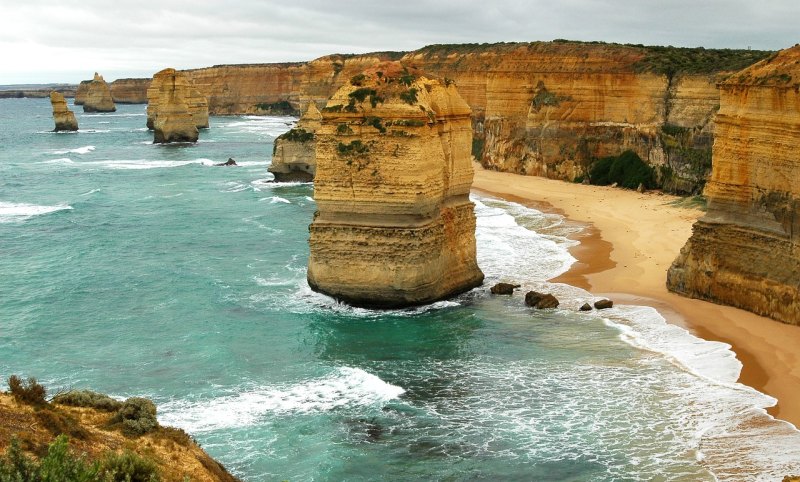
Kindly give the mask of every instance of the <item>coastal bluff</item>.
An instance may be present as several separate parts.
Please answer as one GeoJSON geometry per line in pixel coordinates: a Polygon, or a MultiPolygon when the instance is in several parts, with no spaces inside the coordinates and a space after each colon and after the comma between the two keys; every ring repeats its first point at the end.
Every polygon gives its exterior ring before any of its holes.
{"type": "Polygon", "coordinates": [[[275,139],[271,164],[268,169],[275,177],[276,182],[312,182],[316,169],[316,145],[315,134],[321,124],[322,116],[315,103],[310,102],[306,111],[294,128],[275,139]]]}
{"type": "Polygon", "coordinates": [[[391,308],[429,303],[466,291],[481,284],[484,276],[477,264],[476,255],[474,204],[468,199],[473,177],[470,154],[471,137],[470,110],[452,83],[436,80],[396,62],[385,62],[354,76],[334,94],[321,111],[322,119],[316,134],[316,156],[315,199],[319,209],[310,227],[310,253],[307,278],[312,289],[357,306],[391,308]]]}
{"type": "Polygon", "coordinates": [[[713,151],[713,169],[704,193],[708,198],[708,212],[693,226],[693,234],[668,272],[667,286],[672,291],[692,297],[730,305],[794,325],[800,324],[800,181],[800,45],[769,57],[731,77],[720,85],[720,110],[716,118],[716,136],[713,151]]]}
{"type": "Polygon", "coordinates": [[[74,113],[68,107],[63,94],[54,91],[50,93],[50,100],[53,111],[53,117],[55,124],[54,132],[65,131],[78,131],[78,124],[74,113]]]}
{"type": "Polygon", "coordinates": [[[115,112],[116,108],[108,85],[105,81],[102,76],[95,72],[93,79],[87,83],[86,92],[85,96],[82,100],[83,111],[88,113],[97,112],[115,112]]]}

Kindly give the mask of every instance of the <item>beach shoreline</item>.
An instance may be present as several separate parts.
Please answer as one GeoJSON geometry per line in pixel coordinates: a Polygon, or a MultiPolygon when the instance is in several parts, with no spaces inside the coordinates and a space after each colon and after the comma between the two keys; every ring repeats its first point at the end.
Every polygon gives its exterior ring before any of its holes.
{"type": "Polygon", "coordinates": [[[743,310],[677,295],[666,290],[666,271],[691,234],[691,225],[705,213],[698,209],[674,205],[681,198],[653,191],[644,193],[602,186],[592,186],[487,170],[475,163],[474,189],[483,193],[565,216],[568,220],[587,226],[574,238],[580,242],[569,250],[576,260],[568,271],[549,281],[573,285],[611,299],[616,303],[650,306],[658,310],[669,323],[681,326],[702,339],[722,342],[729,345],[743,365],[739,382],[778,399],[778,404],[767,410],[772,416],[800,426],[800,361],[796,346],[800,346],[800,327],[787,325],[743,310]]]}

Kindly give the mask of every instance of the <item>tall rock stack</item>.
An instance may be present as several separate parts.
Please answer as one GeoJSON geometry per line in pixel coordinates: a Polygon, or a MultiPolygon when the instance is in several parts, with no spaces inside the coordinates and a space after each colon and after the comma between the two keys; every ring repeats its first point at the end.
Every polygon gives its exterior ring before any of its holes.
{"type": "Polygon", "coordinates": [[[53,118],[55,123],[55,127],[54,131],[78,131],[78,124],[75,116],[73,112],[69,110],[64,96],[58,92],[54,91],[50,93],[50,99],[53,110],[53,118]]]}
{"type": "Polygon", "coordinates": [[[152,81],[147,89],[147,98],[148,102],[147,113],[147,128],[154,129],[155,116],[159,112],[164,90],[163,84],[167,83],[167,90],[172,89],[179,91],[196,128],[208,128],[209,122],[208,103],[206,97],[201,94],[183,72],[179,72],[172,68],[166,68],[154,74],[152,81]]]}
{"type": "Polygon", "coordinates": [[[318,213],[310,227],[310,250],[308,281],[313,289],[354,305],[389,308],[428,303],[468,290],[483,283],[483,275],[476,262],[474,205],[468,198],[473,176],[470,158],[471,136],[470,109],[459,95],[454,85],[431,79],[396,62],[386,62],[354,77],[334,94],[323,109],[321,126],[317,131],[315,191],[318,213]]]}
{"type": "Polygon", "coordinates": [[[104,80],[102,76],[95,72],[93,80],[89,82],[86,88],[85,96],[82,100],[84,112],[112,112],[116,111],[116,107],[113,101],[110,90],[107,84],[104,80]]]}
{"type": "Polygon", "coordinates": [[[171,69],[165,69],[171,72],[162,71],[155,75],[148,93],[148,127],[152,116],[152,128],[154,132],[154,143],[193,142],[197,141],[199,134],[196,124],[196,120],[190,112],[187,97],[189,90],[189,85],[184,76],[171,69]]]}
{"type": "Polygon", "coordinates": [[[267,169],[274,174],[276,182],[312,182],[316,169],[316,158],[315,153],[316,145],[315,134],[321,125],[322,116],[315,103],[310,101],[307,111],[298,122],[296,127],[278,137],[275,141],[271,166],[267,169]]]}
{"type": "Polygon", "coordinates": [[[692,236],[669,270],[667,285],[673,291],[690,296],[735,306],[791,324],[800,324],[800,45],[766,59],[735,75],[720,85],[721,101],[717,118],[711,177],[705,191],[709,201],[707,214],[695,224],[692,236]]]}

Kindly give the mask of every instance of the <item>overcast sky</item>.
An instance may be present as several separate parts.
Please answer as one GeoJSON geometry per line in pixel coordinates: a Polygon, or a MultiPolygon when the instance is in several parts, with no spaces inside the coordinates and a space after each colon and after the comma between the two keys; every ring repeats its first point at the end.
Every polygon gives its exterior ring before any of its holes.
{"type": "Polygon", "coordinates": [[[225,63],[253,63],[309,60],[331,53],[358,53],[382,50],[412,50],[433,43],[454,43],[549,40],[559,38],[642,44],[718,48],[782,49],[800,42],[800,0],[439,0],[435,1],[325,0],[231,0],[224,2],[197,0],[0,0],[0,84],[55,82],[75,83],[99,71],[108,80],[124,77],[148,77],[164,67],[193,68],[225,63]]]}

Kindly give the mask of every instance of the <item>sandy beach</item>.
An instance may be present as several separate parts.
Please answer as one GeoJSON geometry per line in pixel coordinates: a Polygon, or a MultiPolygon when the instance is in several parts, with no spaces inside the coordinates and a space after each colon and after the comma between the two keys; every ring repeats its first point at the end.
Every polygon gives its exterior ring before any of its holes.
{"type": "Polygon", "coordinates": [[[729,343],[743,365],[740,381],[778,399],[778,404],[768,411],[773,415],[800,427],[800,354],[797,349],[800,344],[800,327],[783,324],[742,310],[678,296],[667,291],[665,284],[667,270],[691,234],[691,225],[704,213],[698,209],[676,206],[680,198],[653,191],[644,193],[608,187],[582,185],[530,176],[523,176],[486,170],[476,163],[474,189],[504,198],[557,212],[571,220],[589,225],[579,237],[581,244],[571,251],[578,260],[568,272],[552,281],[567,283],[584,288],[599,296],[607,296],[619,304],[635,304],[655,307],[670,322],[684,327],[701,338],[729,343]]]}

